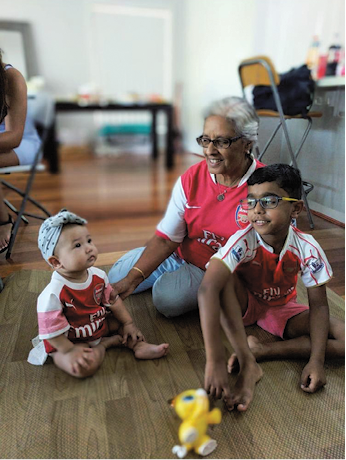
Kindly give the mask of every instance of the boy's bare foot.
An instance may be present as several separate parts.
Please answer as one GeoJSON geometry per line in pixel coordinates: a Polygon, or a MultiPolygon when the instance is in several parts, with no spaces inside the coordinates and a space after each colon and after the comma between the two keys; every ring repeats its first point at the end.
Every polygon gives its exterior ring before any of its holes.
{"type": "Polygon", "coordinates": [[[262,378],[263,372],[260,366],[255,362],[247,364],[240,371],[233,391],[232,396],[230,401],[226,401],[226,404],[229,410],[233,410],[235,408],[239,411],[246,411],[253,398],[256,383],[262,378]]]}
{"type": "MultiPolygon", "coordinates": [[[[261,361],[265,356],[266,349],[266,345],[262,343],[254,336],[248,336],[247,338],[248,344],[250,349],[255,357],[257,361],[261,361]]],[[[229,373],[236,372],[240,371],[239,370],[239,363],[237,357],[235,353],[233,353],[229,359],[228,361],[227,368],[229,373]]]]}
{"type": "Polygon", "coordinates": [[[146,342],[142,341],[141,342],[137,342],[133,349],[136,359],[153,359],[160,358],[164,356],[168,353],[169,344],[165,343],[158,345],[150,344],[146,342]]]}
{"type": "Polygon", "coordinates": [[[104,337],[102,338],[101,343],[106,349],[112,347],[122,346],[123,337],[120,335],[112,335],[114,336],[104,337]]]}

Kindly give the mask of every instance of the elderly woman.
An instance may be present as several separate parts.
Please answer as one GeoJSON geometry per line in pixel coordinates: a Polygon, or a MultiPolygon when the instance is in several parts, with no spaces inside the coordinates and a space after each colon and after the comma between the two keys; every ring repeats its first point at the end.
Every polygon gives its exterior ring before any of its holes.
{"type": "Polygon", "coordinates": [[[145,247],[131,250],[115,263],[109,273],[109,279],[115,290],[123,299],[132,293],[138,293],[152,287],[153,302],[158,311],[167,317],[174,317],[198,308],[197,293],[205,271],[205,266],[213,254],[224,245],[233,233],[247,225],[247,217],[240,207],[239,201],[247,196],[247,179],[255,169],[262,166],[251,154],[253,145],[257,138],[259,121],[255,111],[245,100],[237,97],[230,97],[213,103],[207,111],[204,124],[203,134],[197,138],[197,143],[202,147],[205,160],[189,168],[176,182],[165,216],[158,225],[155,234],[145,247]]]}

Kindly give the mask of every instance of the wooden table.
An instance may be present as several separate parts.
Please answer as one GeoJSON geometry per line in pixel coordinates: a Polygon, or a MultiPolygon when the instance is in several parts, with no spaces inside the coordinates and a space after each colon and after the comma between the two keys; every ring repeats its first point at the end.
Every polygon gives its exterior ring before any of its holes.
{"type": "MultiPolygon", "coordinates": [[[[160,111],[166,113],[167,123],[166,142],[165,153],[166,157],[165,162],[167,168],[171,169],[174,164],[173,131],[173,108],[172,104],[164,103],[136,103],[130,104],[112,103],[102,104],[98,103],[82,104],[70,101],[58,101],[55,105],[55,113],[74,112],[74,113],[78,112],[109,111],[146,111],[151,113],[152,117],[151,131],[152,149],[152,156],[155,160],[158,156],[158,139],[156,126],[157,122],[157,115],[160,111]]],[[[49,162],[51,172],[59,172],[59,161],[57,149],[52,149],[49,153],[49,158],[47,158],[49,162]]],[[[56,139],[56,128],[54,123],[51,134],[52,139],[56,139]]],[[[57,143],[52,142],[52,146],[57,143]]]]}

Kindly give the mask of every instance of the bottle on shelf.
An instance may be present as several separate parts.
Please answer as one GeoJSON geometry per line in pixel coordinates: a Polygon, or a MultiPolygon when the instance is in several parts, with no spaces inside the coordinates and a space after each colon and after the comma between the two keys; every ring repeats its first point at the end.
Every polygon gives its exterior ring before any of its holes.
{"type": "Polygon", "coordinates": [[[343,48],[342,47],[340,55],[340,59],[337,65],[336,71],[336,75],[339,76],[345,76],[345,49],[343,48]]]}
{"type": "Polygon", "coordinates": [[[319,58],[319,51],[320,45],[319,38],[316,34],[315,36],[314,34],[312,42],[308,50],[306,62],[307,67],[311,70],[311,74],[314,79],[317,79],[317,73],[319,58]]]}
{"type": "Polygon", "coordinates": [[[327,66],[326,71],[326,76],[331,76],[336,75],[336,71],[338,64],[341,59],[341,46],[339,43],[338,34],[335,34],[335,39],[334,44],[331,45],[328,50],[327,66]]]}

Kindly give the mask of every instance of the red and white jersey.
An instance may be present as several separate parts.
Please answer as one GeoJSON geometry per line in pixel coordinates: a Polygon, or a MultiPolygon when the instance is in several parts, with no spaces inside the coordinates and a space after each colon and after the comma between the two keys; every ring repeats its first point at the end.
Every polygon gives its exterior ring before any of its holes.
{"type": "Polygon", "coordinates": [[[258,298],[273,306],[286,304],[290,299],[296,296],[296,286],[299,272],[304,283],[307,288],[324,284],[332,278],[332,270],[321,247],[311,235],[302,232],[291,225],[283,249],[279,255],[273,253],[273,248],[265,243],[250,224],[246,229],[239,231],[229,239],[225,246],[216,253],[212,258],[218,258],[225,263],[231,272],[236,272],[253,295],[258,298]]]}
{"type": "Polygon", "coordinates": [[[173,189],[171,198],[165,215],[157,227],[156,234],[164,238],[181,244],[177,252],[180,257],[204,270],[206,264],[212,255],[227,242],[228,238],[238,230],[248,226],[247,212],[241,209],[239,201],[247,196],[247,181],[250,175],[258,168],[265,165],[254,159],[252,164],[237,186],[233,187],[226,187],[217,183],[214,175],[209,172],[206,161],[202,161],[188,169],[177,181],[173,189]],[[217,197],[220,193],[224,193],[224,201],[218,201],[217,197]]]}
{"type": "Polygon", "coordinates": [[[37,307],[38,316],[39,338],[44,341],[47,353],[54,350],[45,339],[53,338],[65,333],[70,341],[75,342],[86,342],[93,341],[103,336],[107,331],[107,325],[105,320],[106,314],[106,308],[109,304],[109,297],[112,289],[105,272],[95,267],[88,268],[88,279],[83,283],[74,283],[67,280],[58,273],[54,272],[50,283],[43,291],[38,298],[37,307]]]}

